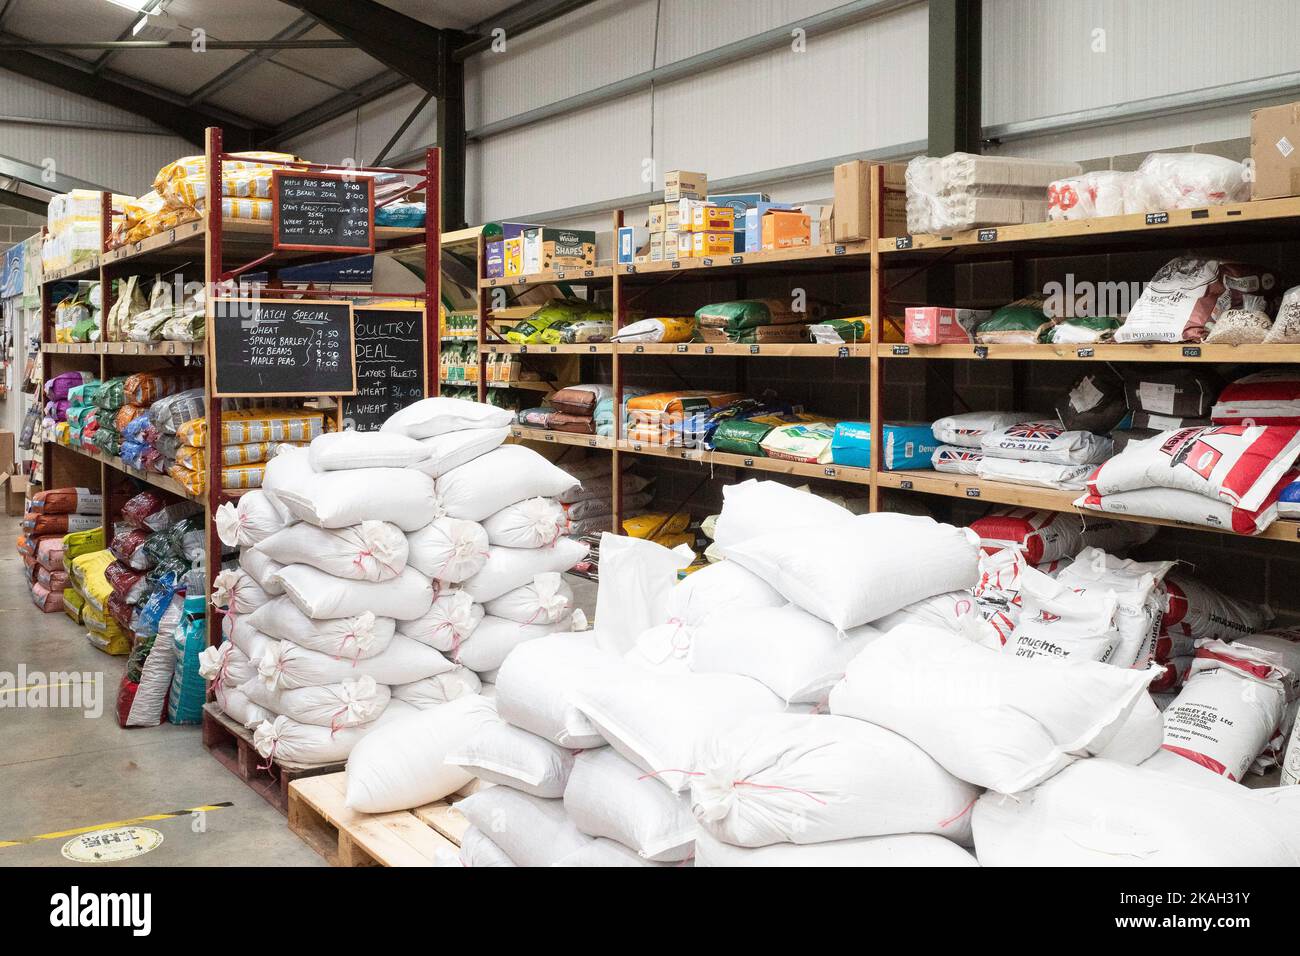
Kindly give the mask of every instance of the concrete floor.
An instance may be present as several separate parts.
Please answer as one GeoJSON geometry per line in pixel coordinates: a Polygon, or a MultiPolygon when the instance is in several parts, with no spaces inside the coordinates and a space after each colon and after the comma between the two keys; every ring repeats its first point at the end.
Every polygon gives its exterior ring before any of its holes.
{"type": "MultiPolygon", "coordinates": [[[[0,670],[15,675],[21,663],[30,672],[78,671],[95,673],[104,709],[100,717],[86,717],[80,709],[12,709],[13,692],[0,713],[0,842],[29,840],[41,834],[59,832],[207,804],[230,802],[234,805],[206,813],[200,833],[192,816],[145,823],[163,834],[164,842],[148,854],[123,863],[82,865],[156,866],[231,865],[319,866],[325,861],[287,829],[285,818],[208,754],[201,744],[199,727],[169,725],[125,730],[118,727],[113,709],[126,658],[106,656],[88,643],[83,632],[62,613],[44,614],[32,604],[14,540],[19,531],[17,519],[0,518],[0,670]]],[[[0,866],[72,865],[60,855],[68,836],[0,847],[0,866]]]]}

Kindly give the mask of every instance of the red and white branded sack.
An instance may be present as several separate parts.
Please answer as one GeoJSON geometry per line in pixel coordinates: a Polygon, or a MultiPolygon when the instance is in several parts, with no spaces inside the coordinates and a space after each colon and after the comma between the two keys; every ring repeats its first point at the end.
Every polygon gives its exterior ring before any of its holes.
{"type": "Polygon", "coordinates": [[[934,470],[939,472],[969,475],[976,475],[979,464],[984,458],[983,452],[974,448],[966,448],[954,445],[940,445],[932,454],[931,463],[934,470]]]}
{"type": "Polygon", "coordinates": [[[1059,575],[1058,581],[1084,593],[1113,592],[1117,600],[1115,619],[1119,642],[1109,662],[1122,667],[1146,668],[1153,658],[1166,600],[1160,581],[1175,566],[1173,561],[1138,562],[1130,559],[1119,559],[1095,548],[1083,549],[1071,566],[1059,575]]]}
{"type": "Polygon", "coordinates": [[[1182,757],[1237,782],[1278,731],[1285,707],[1285,679],[1289,674],[1278,651],[1208,640],[1199,646],[1183,688],[1173,703],[1164,712],[1165,729],[1163,749],[1182,757]]]}
{"type": "Polygon", "coordinates": [[[1115,342],[1200,342],[1206,337],[1221,314],[1229,310],[1270,311],[1268,300],[1277,287],[1277,276],[1269,270],[1246,264],[1186,256],[1174,259],[1164,265],[1150,281],[1115,336],[1115,342]]]}
{"type": "Polygon", "coordinates": [[[973,591],[977,610],[998,636],[1000,645],[1005,645],[1010,638],[1020,617],[1022,606],[1021,589],[1026,562],[1023,554],[1018,549],[1006,549],[982,556],[980,562],[980,577],[973,591]]]}
{"type": "Polygon", "coordinates": [[[1211,411],[1211,419],[1216,424],[1250,423],[1260,425],[1300,425],[1300,371],[1294,367],[1283,367],[1253,373],[1235,381],[1223,389],[1211,411]]]}
{"type": "Polygon", "coordinates": [[[1081,660],[1109,663],[1120,641],[1115,621],[1118,598],[1113,590],[1078,591],[1031,568],[1023,570],[1020,593],[1021,607],[1019,618],[1004,650],[1018,657],[1081,660]]]}
{"type": "Polygon", "coordinates": [[[971,529],[979,535],[981,548],[988,554],[1007,548],[1014,548],[1024,554],[1028,563],[1036,565],[1044,562],[1073,557],[1083,545],[1082,524],[1078,517],[1063,513],[1028,509],[1000,509],[970,524],[971,529]]]}
{"type": "Polygon", "coordinates": [[[1300,429],[1294,426],[1226,425],[1163,432],[1152,438],[1127,444],[1123,452],[1101,465],[1087,482],[1090,493],[1103,496],[1155,487],[1186,491],[1222,501],[1250,512],[1260,509],[1271,497],[1275,501],[1282,488],[1276,487],[1300,455],[1300,429]]]}
{"type": "Polygon", "coordinates": [[[1283,664],[1289,672],[1283,681],[1286,691],[1286,707],[1277,732],[1270,742],[1268,747],[1256,762],[1255,769],[1261,772],[1281,762],[1286,745],[1286,734],[1294,724],[1300,708],[1300,626],[1247,635],[1234,642],[1234,646],[1262,648],[1280,654],[1283,664]]]}
{"type": "Polygon", "coordinates": [[[976,475],[982,479],[994,480],[1017,484],[1063,490],[1078,490],[1084,488],[1086,479],[1094,468],[1088,464],[1061,464],[984,456],[976,468],[976,475]]]}
{"type": "Polygon", "coordinates": [[[1069,430],[1057,421],[1023,421],[990,431],[981,438],[981,447],[985,456],[1061,464],[1095,464],[1107,460],[1113,452],[1113,443],[1110,438],[1081,430],[1069,430]]]}
{"type": "Polygon", "coordinates": [[[1161,488],[1145,488],[1104,496],[1088,493],[1073,502],[1076,508],[1126,515],[1159,518],[1247,535],[1256,535],[1266,530],[1278,516],[1276,494],[1258,510],[1250,511],[1191,492],[1161,488]]]}
{"type": "Polygon", "coordinates": [[[1035,414],[1022,412],[991,412],[972,412],[957,414],[938,419],[931,426],[935,439],[944,444],[979,449],[983,437],[987,434],[1017,423],[1034,419],[1035,414]]]}
{"type": "Polygon", "coordinates": [[[1267,628],[1275,616],[1269,607],[1240,600],[1229,596],[1185,573],[1174,571],[1167,575],[1164,582],[1168,597],[1168,603],[1161,628],[1173,638],[1171,656],[1192,652],[1196,641],[1212,639],[1234,641],[1267,628]]]}

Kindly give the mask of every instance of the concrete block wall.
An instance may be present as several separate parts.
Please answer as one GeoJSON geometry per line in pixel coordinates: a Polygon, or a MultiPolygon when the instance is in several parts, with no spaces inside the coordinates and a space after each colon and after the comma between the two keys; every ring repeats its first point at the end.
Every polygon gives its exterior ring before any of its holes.
{"type": "Polygon", "coordinates": [[[46,217],[8,206],[0,206],[0,252],[39,232],[46,222],[46,217]]]}

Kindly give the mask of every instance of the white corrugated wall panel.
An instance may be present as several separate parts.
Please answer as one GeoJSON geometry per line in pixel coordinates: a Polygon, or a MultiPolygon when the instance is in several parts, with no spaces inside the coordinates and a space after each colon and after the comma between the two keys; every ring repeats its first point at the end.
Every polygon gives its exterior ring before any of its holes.
{"type": "MultiPolygon", "coordinates": [[[[423,91],[413,86],[408,86],[318,127],[285,143],[281,148],[315,162],[341,164],[351,160],[357,165],[371,165],[390,138],[423,96],[423,91]]],[[[429,101],[406,132],[393,147],[391,154],[395,155],[436,142],[437,100],[429,101]]]]}
{"type": "MultiPolygon", "coordinates": [[[[1023,121],[1176,93],[1201,90],[1300,70],[1300,56],[1293,38],[1300,32],[1300,5],[1290,0],[1242,0],[1232,3],[1207,0],[983,0],[983,123],[989,125],[1023,121]]],[[[1249,135],[1249,109],[1241,107],[1184,114],[1158,121],[1103,127],[1095,131],[1038,137],[1011,143],[998,152],[1028,156],[1089,158],[1249,135]]]]}
{"type": "Polygon", "coordinates": [[[844,5],[845,0],[749,0],[725,2],[702,2],[698,0],[663,0],[660,22],[658,61],[661,65],[694,56],[708,51],[844,5]]]}

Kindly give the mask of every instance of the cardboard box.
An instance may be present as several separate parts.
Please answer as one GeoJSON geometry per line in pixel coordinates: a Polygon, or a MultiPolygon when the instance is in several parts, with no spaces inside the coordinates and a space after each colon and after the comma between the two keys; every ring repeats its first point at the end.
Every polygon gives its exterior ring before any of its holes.
{"type": "Polygon", "coordinates": [[[811,245],[811,221],[807,214],[796,211],[769,210],[762,216],[762,247],[765,250],[785,249],[811,245]]]}
{"type": "Polygon", "coordinates": [[[770,202],[770,197],[767,193],[754,192],[750,193],[712,194],[707,197],[708,203],[712,205],[729,206],[733,208],[738,229],[743,227],[746,212],[761,202],[770,202]]]}
{"type": "Polygon", "coordinates": [[[524,241],[522,236],[518,236],[504,240],[503,245],[504,264],[503,275],[509,277],[523,275],[523,245],[524,241]]]}
{"type": "Polygon", "coordinates": [[[691,255],[698,258],[703,257],[722,256],[731,255],[734,250],[734,231],[725,232],[694,232],[689,234],[692,242],[692,248],[691,255]]]}
{"type": "Polygon", "coordinates": [[[684,231],[677,233],[677,258],[682,259],[690,258],[694,255],[693,234],[689,232],[684,231]]]}
{"type": "Polygon", "coordinates": [[[7,477],[0,475],[0,485],[4,490],[6,515],[12,517],[22,517],[26,511],[26,500],[30,490],[28,479],[20,474],[12,474],[7,477]]]}
{"type": "Polygon", "coordinates": [[[16,450],[17,446],[15,434],[11,431],[0,430],[0,471],[12,474],[16,473],[20,470],[12,467],[17,460],[16,450]]]}
{"type": "Polygon", "coordinates": [[[505,264],[504,241],[499,240],[486,243],[485,250],[485,273],[488,278],[502,278],[505,274],[505,264]]]}
{"type": "Polygon", "coordinates": [[[667,204],[663,203],[650,205],[648,215],[648,229],[651,234],[662,233],[667,230],[667,204]]]}
{"type": "Polygon", "coordinates": [[[653,262],[664,261],[664,246],[665,234],[661,232],[657,233],[652,232],[650,236],[649,253],[649,259],[653,262]]]}
{"type": "MultiPolygon", "coordinates": [[[[838,243],[867,239],[870,227],[870,169],[873,164],[859,160],[837,165],[834,171],[834,241],[838,243]]],[[[879,212],[881,237],[891,237],[907,234],[905,163],[883,164],[883,207],[879,212]]]]}
{"type": "Polygon", "coordinates": [[[973,339],[971,334],[977,325],[992,314],[986,310],[961,309],[942,307],[908,307],[905,311],[905,322],[904,337],[906,342],[916,344],[970,343],[973,339]]]}
{"type": "Polygon", "coordinates": [[[703,233],[734,232],[735,226],[735,210],[729,206],[721,206],[704,203],[692,206],[691,211],[690,231],[703,233]]]}
{"type": "Polygon", "coordinates": [[[1256,109],[1251,112],[1251,154],[1255,178],[1251,185],[1251,199],[1263,199],[1297,195],[1296,187],[1293,183],[1293,173],[1300,168],[1300,102],[1286,105],[1256,109]]]}
{"type": "Polygon", "coordinates": [[[822,233],[822,223],[830,225],[832,205],[817,203],[801,203],[796,206],[797,211],[802,212],[809,216],[810,222],[810,240],[812,245],[830,244],[833,240],[833,236],[829,228],[822,233]]]}
{"type": "Polygon", "coordinates": [[[648,247],[650,235],[645,228],[626,226],[618,228],[617,235],[617,263],[622,264],[632,264],[639,252],[644,254],[648,247]]]}
{"type": "Polygon", "coordinates": [[[703,200],[707,197],[707,175],[702,173],[679,170],[670,170],[665,176],[664,199],[667,204],[685,198],[703,200]]]}
{"type": "Polygon", "coordinates": [[[796,207],[789,204],[785,204],[766,202],[760,202],[746,212],[744,227],[745,236],[743,246],[744,250],[748,252],[758,251],[762,249],[762,218],[766,212],[773,209],[782,210],[792,210],[796,207]]]}
{"type": "Polygon", "coordinates": [[[523,274],[528,275],[556,269],[594,267],[596,238],[594,231],[535,227],[524,231],[522,236],[523,274]]]}
{"type": "Polygon", "coordinates": [[[502,222],[484,224],[483,231],[485,238],[502,241],[522,235],[527,229],[537,228],[538,224],[502,221],[502,222]]]}
{"type": "Polygon", "coordinates": [[[677,260],[680,246],[680,233],[674,230],[670,230],[664,233],[663,244],[663,257],[665,261],[677,260]]]}

